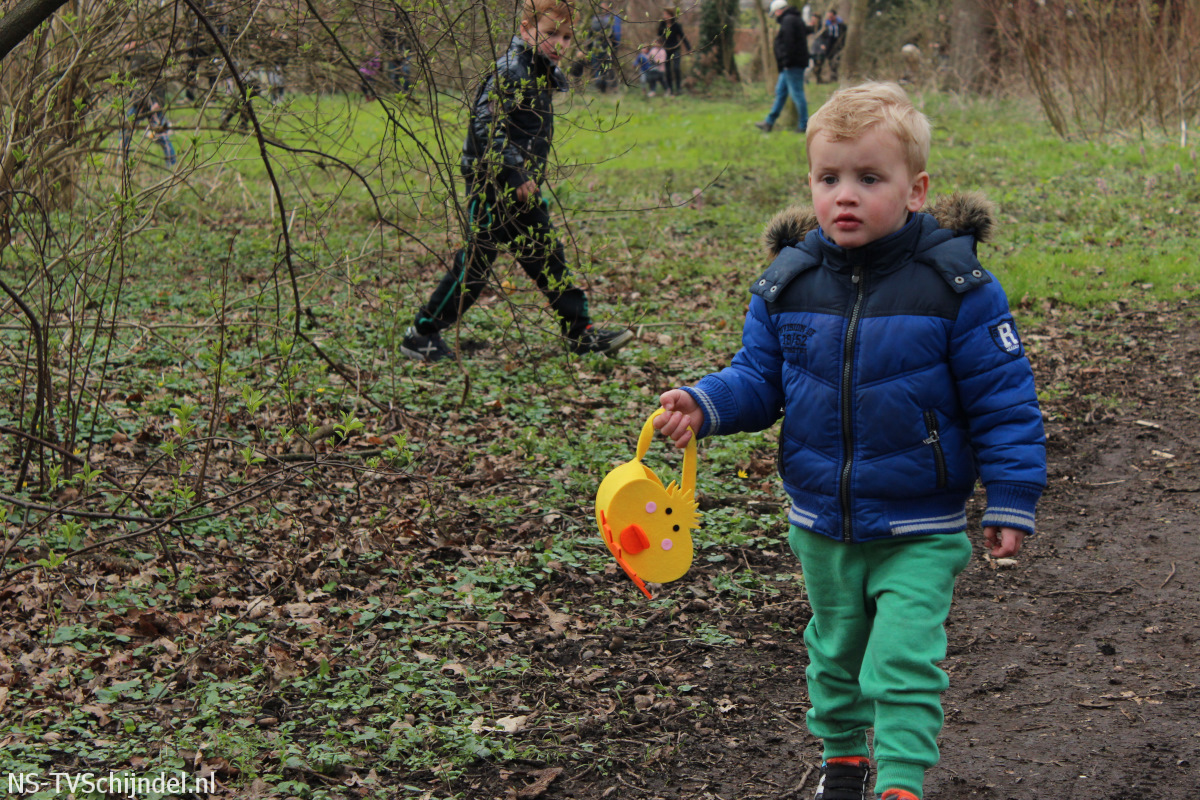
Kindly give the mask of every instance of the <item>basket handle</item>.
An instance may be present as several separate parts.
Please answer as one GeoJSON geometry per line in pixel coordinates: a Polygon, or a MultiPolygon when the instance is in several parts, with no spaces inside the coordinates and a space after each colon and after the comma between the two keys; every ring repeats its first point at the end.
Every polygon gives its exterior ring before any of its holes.
{"type": "MultiPolygon", "coordinates": [[[[696,438],[695,431],[685,447],[680,488],[688,494],[694,494],[697,461],[696,438]]],[[[659,408],[647,419],[639,436],[636,453],[634,460],[640,462],[647,452],[654,436],[653,420],[664,412],[664,408],[659,408]]]]}

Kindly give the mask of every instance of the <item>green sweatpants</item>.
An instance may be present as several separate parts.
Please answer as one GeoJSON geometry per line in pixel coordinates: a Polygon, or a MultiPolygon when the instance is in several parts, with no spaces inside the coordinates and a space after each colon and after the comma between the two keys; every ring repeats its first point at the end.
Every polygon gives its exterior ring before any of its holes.
{"type": "Polygon", "coordinates": [[[923,796],[924,771],[938,761],[937,737],[944,721],[939,695],[948,687],[948,677],[937,663],[946,657],[945,621],[951,604],[954,580],[969,562],[972,548],[966,533],[899,538],[867,543],[846,544],[792,525],[788,542],[801,563],[813,616],[803,635],[810,659],[806,674],[812,707],[806,718],[811,733],[824,741],[824,758],[868,755],[866,731],[874,727],[874,748],[877,767],[877,793],[894,787],[923,796]]]}

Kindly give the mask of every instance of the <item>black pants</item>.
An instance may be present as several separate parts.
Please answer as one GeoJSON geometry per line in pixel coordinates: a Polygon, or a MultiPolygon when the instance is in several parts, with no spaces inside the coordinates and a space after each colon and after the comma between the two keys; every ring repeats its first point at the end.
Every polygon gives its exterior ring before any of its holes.
{"type": "Polygon", "coordinates": [[[681,74],[682,50],[675,50],[667,52],[666,69],[666,85],[669,92],[678,95],[681,91],[681,74]]]}
{"type": "Polygon", "coordinates": [[[507,190],[501,198],[493,185],[482,188],[469,186],[468,212],[470,231],[466,245],[454,255],[452,265],[416,317],[415,328],[420,335],[428,335],[451,326],[482,295],[501,245],[509,250],[547,298],[550,306],[559,317],[564,335],[577,339],[590,325],[586,295],[572,284],[572,277],[550,216],[548,202],[539,195],[521,204],[507,190]]]}

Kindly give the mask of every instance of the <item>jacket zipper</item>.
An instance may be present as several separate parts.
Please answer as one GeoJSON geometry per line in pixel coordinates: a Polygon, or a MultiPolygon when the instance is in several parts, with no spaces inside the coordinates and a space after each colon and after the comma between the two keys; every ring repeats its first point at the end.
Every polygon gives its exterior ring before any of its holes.
{"type": "Polygon", "coordinates": [[[841,474],[839,491],[842,513],[842,537],[845,542],[852,541],[851,494],[850,482],[853,463],[853,434],[852,421],[853,399],[852,388],[854,347],[860,318],[861,309],[865,295],[865,282],[861,267],[856,267],[851,279],[856,286],[856,297],[851,311],[843,354],[841,420],[843,443],[845,456],[841,474]]]}
{"type": "Polygon", "coordinates": [[[925,410],[923,414],[929,436],[922,443],[932,446],[935,460],[937,479],[937,489],[945,488],[947,478],[944,451],[940,441],[940,435],[936,413],[932,410],[925,410]]]}

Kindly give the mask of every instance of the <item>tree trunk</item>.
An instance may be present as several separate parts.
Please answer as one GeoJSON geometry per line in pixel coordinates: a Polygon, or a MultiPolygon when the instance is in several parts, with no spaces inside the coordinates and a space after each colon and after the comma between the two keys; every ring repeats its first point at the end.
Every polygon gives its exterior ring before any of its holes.
{"type": "Polygon", "coordinates": [[[859,82],[865,77],[862,73],[862,59],[864,31],[868,9],[868,0],[848,0],[846,43],[842,51],[839,70],[840,84],[844,86],[859,82]]]}
{"type": "Polygon", "coordinates": [[[0,62],[43,22],[50,17],[69,0],[21,0],[14,9],[0,18],[0,62]]]}
{"type": "Polygon", "coordinates": [[[764,83],[770,88],[774,86],[778,76],[778,71],[773,57],[772,36],[767,13],[767,9],[764,0],[754,0],[760,25],[761,38],[760,43],[760,56],[764,83]]]}
{"type": "Polygon", "coordinates": [[[980,0],[955,0],[951,21],[951,36],[950,65],[953,72],[958,78],[961,90],[972,92],[979,90],[986,72],[985,67],[988,54],[986,18],[980,0]]]}

